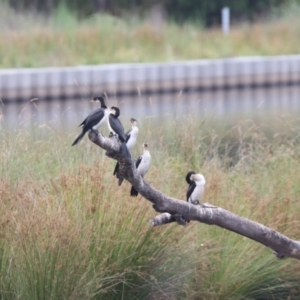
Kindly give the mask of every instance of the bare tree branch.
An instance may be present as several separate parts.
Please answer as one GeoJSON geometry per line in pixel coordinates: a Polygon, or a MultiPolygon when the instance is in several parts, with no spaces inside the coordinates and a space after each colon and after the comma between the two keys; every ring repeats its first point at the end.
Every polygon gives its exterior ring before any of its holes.
{"type": "Polygon", "coordinates": [[[278,258],[288,257],[300,259],[300,242],[291,239],[261,224],[239,216],[224,209],[206,203],[204,206],[191,204],[185,201],[176,199],[165,195],[154,188],[138,174],[135,167],[134,160],[127,157],[120,152],[119,142],[115,137],[107,138],[94,131],[90,131],[89,136],[90,140],[105,150],[108,157],[115,159],[120,163],[119,176],[128,180],[141,195],[148,200],[153,203],[153,208],[158,212],[162,213],[151,220],[151,226],[157,226],[167,224],[172,222],[176,222],[181,225],[185,225],[187,220],[192,220],[211,225],[215,225],[242,235],[260,243],[272,249],[278,258]]]}

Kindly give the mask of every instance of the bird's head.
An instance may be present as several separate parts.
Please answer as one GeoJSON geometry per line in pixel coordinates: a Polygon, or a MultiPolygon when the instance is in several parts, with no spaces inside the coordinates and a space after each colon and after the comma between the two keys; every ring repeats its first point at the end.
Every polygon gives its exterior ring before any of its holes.
{"type": "Polygon", "coordinates": [[[189,184],[191,184],[191,175],[193,174],[197,174],[193,171],[189,171],[186,176],[186,182],[189,184]]]}
{"type": "Polygon", "coordinates": [[[133,118],[131,118],[130,121],[132,125],[132,126],[136,126],[137,124],[137,120],[133,118]]]}
{"type": "Polygon", "coordinates": [[[143,148],[146,149],[148,149],[148,142],[144,142],[143,144],[143,148]]]}
{"type": "Polygon", "coordinates": [[[110,108],[110,114],[112,114],[116,117],[119,117],[120,113],[120,109],[118,107],[114,107],[114,106],[110,108]]]}
{"type": "Polygon", "coordinates": [[[195,181],[195,182],[200,184],[205,185],[206,182],[204,177],[203,175],[198,173],[199,174],[192,174],[190,177],[191,180],[195,181]]]}
{"type": "Polygon", "coordinates": [[[101,96],[97,97],[94,97],[92,101],[96,101],[95,102],[99,101],[101,105],[102,108],[107,108],[105,101],[105,99],[101,96]]]}

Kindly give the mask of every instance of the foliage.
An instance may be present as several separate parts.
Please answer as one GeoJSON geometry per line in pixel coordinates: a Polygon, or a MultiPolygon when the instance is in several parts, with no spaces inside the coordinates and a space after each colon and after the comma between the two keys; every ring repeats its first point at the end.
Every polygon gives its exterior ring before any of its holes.
{"type": "Polygon", "coordinates": [[[128,14],[140,13],[158,4],[160,5],[161,9],[167,11],[170,18],[180,22],[190,20],[199,20],[208,26],[220,23],[220,11],[225,6],[230,6],[232,18],[236,20],[243,19],[252,20],[256,16],[270,14],[273,8],[280,7],[288,3],[293,2],[292,0],[238,0],[240,1],[232,0],[225,1],[221,0],[208,0],[204,1],[186,0],[175,0],[151,1],[147,0],[139,1],[133,0],[129,1],[119,0],[112,1],[104,0],[85,1],[75,0],[49,0],[45,1],[41,0],[7,0],[9,4],[17,10],[28,9],[46,12],[49,14],[53,13],[59,6],[66,5],[71,10],[76,12],[80,16],[86,16],[99,11],[119,15],[125,12],[128,14]]]}
{"type": "Polygon", "coordinates": [[[171,16],[180,21],[185,21],[190,19],[195,20],[199,19],[203,21],[207,26],[216,25],[221,23],[221,9],[225,6],[230,8],[230,12],[232,20],[253,20],[256,15],[256,17],[263,14],[270,14],[271,9],[279,6],[283,4],[289,2],[285,0],[265,0],[261,1],[245,0],[235,1],[237,0],[230,0],[226,1],[220,0],[210,1],[178,0],[175,1],[171,0],[166,0],[166,9],[171,12],[171,16]]]}
{"type": "Polygon", "coordinates": [[[38,67],[86,65],[129,62],[150,62],[184,60],[257,55],[270,55],[293,54],[297,53],[300,47],[298,38],[300,30],[299,13],[299,5],[286,11],[286,17],[267,23],[245,24],[232,28],[229,36],[224,36],[219,29],[204,30],[195,24],[187,24],[180,26],[173,23],[161,25],[148,21],[136,19],[124,20],[103,14],[91,17],[83,21],[79,21],[76,16],[62,6],[51,18],[45,18],[42,14],[26,13],[17,13],[5,6],[0,11],[0,68],[38,67]]]}

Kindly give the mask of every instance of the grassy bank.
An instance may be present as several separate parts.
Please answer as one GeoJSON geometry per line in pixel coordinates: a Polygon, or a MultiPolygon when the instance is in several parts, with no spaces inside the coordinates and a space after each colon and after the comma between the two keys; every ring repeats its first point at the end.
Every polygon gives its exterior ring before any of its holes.
{"type": "MultiPolygon", "coordinates": [[[[135,199],[129,197],[130,186],[125,182],[119,189],[112,173],[115,162],[105,157],[103,151],[85,139],[76,147],[69,147],[76,134],[68,134],[45,126],[28,131],[21,129],[0,132],[0,158],[0,298],[5,299],[156,299],[285,299],[299,299],[299,264],[293,259],[279,260],[265,247],[252,241],[217,227],[192,222],[185,228],[174,224],[159,228],[149,228],[149,220],[156,215],[149,202],[139,197],[135,199]]],[[[207,180],[206,192],[204,200],[266,225],[287,235],[292,238],[299,239],[300,183],[299,166],[300,150],[297,122],[291,124],[285,134],[267,130],[250,121],[225,131],[214,131],[193,119],[187,118],[189,132],[175,119],[169,128],[158,128],[155,122],[140,127],[139,145],[145,140],[149,141],[154,162],[146,177],[151,184],[170,196],[184,199],[186,188],[184,178],[187,171],[193,169],[204,174],[207,180]]],[[[142,149],[135,149],[136,154],[142,149]]]]}
{"type": "Polygon", "coordinates": [[[297,54],[300,48],[299,35],[300,31],[299,14],[300,9],[296,6],[288,9],[281,18],[257,23],[253,25],[243,24],[233,26],[231,34],[225,37],[219,29],[204,30],[200,25],[188,24],[181,26],[175,24],[148,20],[143,21],[133,18],[127,20],[115,18],[106,15],[94,16],[89,19],[80,21],[71,13],[61,6],[51,19],[41,15],[26,13],[21,14],[14,12],[2,4],[0,11],[0,68],[62,66],[130,62],[148,62],[182,60],[239,56],[297,54]]]}

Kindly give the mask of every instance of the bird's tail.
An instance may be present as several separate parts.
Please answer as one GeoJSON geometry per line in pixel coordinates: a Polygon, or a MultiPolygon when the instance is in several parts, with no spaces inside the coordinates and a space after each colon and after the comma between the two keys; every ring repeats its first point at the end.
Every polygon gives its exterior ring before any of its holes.
{"type": "Polygon", "coordinates": [[[138,191],[132,186],[131,188],[130,195],[133,197],[137,197],[138,193],[138,191]]]}
{"type": "Polygon", "coordinates": [[[127,147],[126,143],[122,142],[120,146],[120,150],[124,155],[125,153],[126,157],[131,158],[131,155],[127,147]]]}
{"type": "Polygon", "coordinates": [[[79,143],[83,137],[85,133],[86,132],[82,131],[75,140],[72,145],[73,146],[79,143]]]}
{"type": "Polygon", "coordinates": [[[117,161],[117,163],[114,170],[113,175],[116,175],[119,169],[119,164],[117,161]]]}
{"type": "Polygon", "coordinates": [[[119,162],[117,162],[117,163],[114,170],[113,175],[115,175],[118,179],[118,184],[120,187],[122,183],[124,179],[125,178],[122,178],[118,172],[119,170],[119,162]]]}

